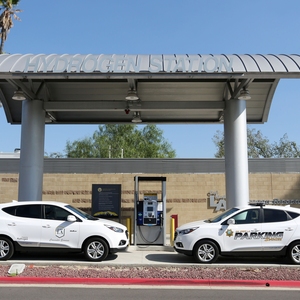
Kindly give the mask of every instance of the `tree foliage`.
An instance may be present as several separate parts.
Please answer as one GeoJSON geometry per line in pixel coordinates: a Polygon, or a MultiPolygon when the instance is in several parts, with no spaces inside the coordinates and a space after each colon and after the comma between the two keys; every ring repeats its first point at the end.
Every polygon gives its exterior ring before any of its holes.
{"type": "Polygon", "coordinates": [[[148,125],[139,130],[136,125],[112,125],[100,125],[93,135],[80,140],[76,140],[72,142],[68,141],[65,150],[67,157],[72,158],[151,158],[174,158],[176,153],[168,142],[163,138],[163,131],[158,128],[154,125],[148,125]]]}
{"type": "Polygon", "coordinates": [[[0,10],[4,9],[3,10],[2,14],[0,16],[0,31],[1,29],[0,35],[1,39],[0,50],[0,54],[3,54],[4,46],[4,44],[7,38],[7,36],[10,30],[13,26],[13,18],[16,20],[20,21],[20,18],[16,14],[22,11],[19,9],[14,9],[14,7],[18,5],[20,1],[21,0],[0,0],[0,6],[1,4],[0,10]]]}
{"type": "Polygon", "coordinates": [[[274,143],[273,146],[273,152],[275,157],[293,158],[297,158],[300,157],[300,147],[294,141],[290,141],[289,142],[288,137],[286,133],[279,141],[278,143],[274,143]]]}
{"type": "Polygon", "coordinates": [[[217,158],[224,158],[225,156],[225,145],[224,132],[222,132],[218,130],[212,139],[217,149],[217,153],[216,151],[215,156],[217,158]]]}
{"type": "MultiPolygon", "coordinates": [[[[289,141],[286,133],[279,141],[280,142],[270,143],[269,139],[262,134],[260,130],[252,129],[247,128],[247,132],[248,152],[248,158],[293,158],[300,157],[300,147],[293,141],[289,141]]],[[[217,149],[215,156],[217,158],[225,158],[225,151],[224,132],[217,131],[213,138],[213,141],[217,149]]]]}

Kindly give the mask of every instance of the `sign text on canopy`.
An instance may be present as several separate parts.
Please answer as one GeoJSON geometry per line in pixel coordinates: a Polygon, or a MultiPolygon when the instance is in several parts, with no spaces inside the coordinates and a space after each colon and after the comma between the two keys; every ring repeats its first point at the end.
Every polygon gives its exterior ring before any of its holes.
{"type": "Polygon", "coordinates": [[[45,73],[47,72],[60,73],[64,72],[87,73],[97,72],[104,73],[131,73],[148,72],[155,73],[164,72],[168,73],[179,72],[204,72],[208,73],[219,72],[232,72],[232,67],[233,59],[229,60],[224,56],[220,55],[216,56],[207,56],[193,55],[189,56],[183,55],[174,56],[170,55],[148,55],[145,63],[145,55],[99,55],[59,56],[48,56],[37,56],[27,57],[27,58],[23,72],[45,73]]]}

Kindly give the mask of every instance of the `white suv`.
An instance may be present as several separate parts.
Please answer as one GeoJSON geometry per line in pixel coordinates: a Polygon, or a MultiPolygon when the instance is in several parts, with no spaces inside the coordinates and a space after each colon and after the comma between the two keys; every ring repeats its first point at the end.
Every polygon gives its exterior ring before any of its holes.
{"type": "Polygon", "coordinates": [[[177,228],[175,234],[174,248],[177,252],[193,256],[197,262],[204,263],[212,263],[216,261],[219,255],[242,256],[288,256],[293,263],[300,264],[300,209],[289,207],[291,206],[276,206],[270,205],[256,204],[243,207],[235,207],[211,219],[189,223],[177,228]]]}
{"type": "Polygon", "coordinates": [[[61,250],[84,252],[86,259],[93,261],[101,261],[105,259],[109,253],[114,253],[127,248],[129,242],[127,228],[119,223],[108,220],[95,218],[82,211],[67,204],[58,202],[37,201],[15,202],[0,204],[0,260],[6,260],[10,258],[15,251],[26,250],[40,250],[45,249],[52,250],[56,249],[61,250]]]}

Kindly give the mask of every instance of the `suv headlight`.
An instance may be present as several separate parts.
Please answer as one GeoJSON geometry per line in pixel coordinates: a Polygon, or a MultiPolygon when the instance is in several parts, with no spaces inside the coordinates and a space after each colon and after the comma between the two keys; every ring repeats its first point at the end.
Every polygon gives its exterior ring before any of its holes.
{"type": "Polygon", "coordinates": [[[178,231],[178,234],[181,235],[185,235],[190,233],[194,231],[200,227],[192,227],[194,228],[190,228],[178,231]]]}
{"type": "Polygon", "coordinates": [[[117,227],[110,225],[104,224],[104,226],[105,226],[111,230],[118,233],[123,233],[124,231],[124,230],[118,227],[117,227]]]}

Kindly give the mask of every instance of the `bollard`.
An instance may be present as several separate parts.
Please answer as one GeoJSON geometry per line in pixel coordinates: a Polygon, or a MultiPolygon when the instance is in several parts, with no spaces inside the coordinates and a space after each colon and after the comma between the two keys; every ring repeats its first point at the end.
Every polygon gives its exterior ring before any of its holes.
{"type": "Polygon", "coordinates": [[[130,245],[132,244],[131,237],[131,218],[129,217],[127,218],[126,219],[126,226],[128,230],[129,243],[130,245]]]}
{"type": "Polygon", "coordinates": [[[170,220],[170,245],[173,246],[174,246],[174,242],[175,228],[175,222],[174,218],[171,217],[170,220]]]}
{"type": "Polygon", "coordinates": [[[173,214],[172,216],[171,214],[171,218],[173,218],[175,222],[175,230],[178,226],[178,215],[177,214],[173,214]]]}

